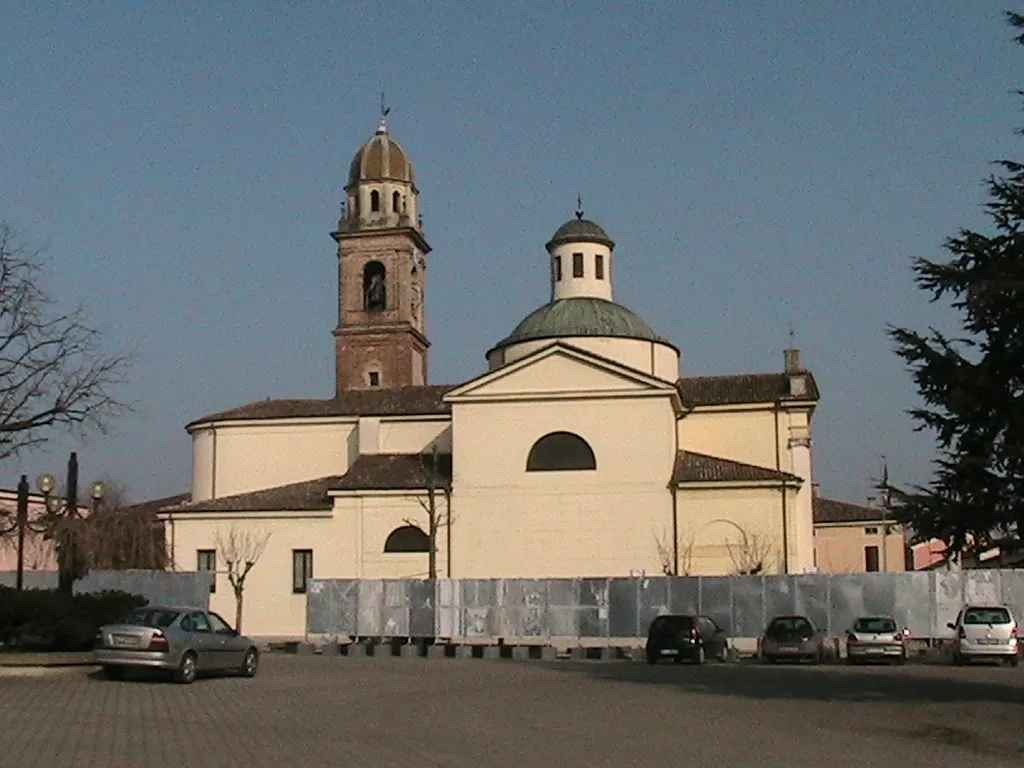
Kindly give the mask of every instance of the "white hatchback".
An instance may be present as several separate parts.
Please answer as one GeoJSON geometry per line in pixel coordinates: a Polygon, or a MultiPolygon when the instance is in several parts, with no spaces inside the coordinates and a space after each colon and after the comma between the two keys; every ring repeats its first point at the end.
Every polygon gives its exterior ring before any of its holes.
{"type": "Polygon", "coordinates": [[[956,633],[953,657],[954,664],[961,664],[974,659],[1004,660],[1012,666],[1017,666],[1020,652],[1019,627],[1010,610],[1004,606],[989,606],[971,605],[963,608],[958,615],[956,622],[946,625],[956,633]]]}

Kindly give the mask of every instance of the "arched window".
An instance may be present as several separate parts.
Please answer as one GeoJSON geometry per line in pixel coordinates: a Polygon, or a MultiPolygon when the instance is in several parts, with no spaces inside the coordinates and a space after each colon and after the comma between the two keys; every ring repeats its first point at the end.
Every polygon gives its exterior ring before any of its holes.
{"type": "Polygon", "coordinates": [[[395,191],[392,196],[392,209],[394,213],[400,213],[400,207],[401,201],[399,192],[395,191]]]}
{"type": "Polygon", "coordinates": [[[378,191],[372,190],[370,197],[371,211],[376,212],[380,211],[380,195],[378,191]]]}
{"type": "Polygon", "coordinates": [[[384,553],[428,553],[430,549],[429,537],[418,526],[406,525],[395,529],[387,537],[384,547],[384,553]]]}
{"type": "Polygon", "coordinates": [[[586,441],[578,435],[567,432],[552,432],[536,441],[529,452],[526,471],[549,471],[596,470],[596,461],[594,452],[586,441]]]}
{"type": "Polygon", "coordinates": [[[380,261],[370,261],[364,266],[363,276],[364,310],[369,311],[382,311],[387,307],[386,285],[386,269],[380,261]]]}

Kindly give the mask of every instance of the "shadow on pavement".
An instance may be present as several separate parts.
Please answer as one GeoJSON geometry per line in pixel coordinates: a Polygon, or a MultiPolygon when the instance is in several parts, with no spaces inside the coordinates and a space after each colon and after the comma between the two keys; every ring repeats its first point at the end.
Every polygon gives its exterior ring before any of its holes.
{"type": "Polygon", "coordinates": [[[560,662],[550,668],[611,682],[674,687],[688,693],[767,700],[815,700],[826,701],[931,703],[954,702],[986,702],[1024,704],[1024,678],[1016,670],[1006,669],[1007,682],[970,680],[948,673],[920,674],[921,669],[913,666],[856,668],[841,666],[808,667],[796,665],[765,666],[753,664],[663,665],[652,666],[636,663],[560,662]]]}

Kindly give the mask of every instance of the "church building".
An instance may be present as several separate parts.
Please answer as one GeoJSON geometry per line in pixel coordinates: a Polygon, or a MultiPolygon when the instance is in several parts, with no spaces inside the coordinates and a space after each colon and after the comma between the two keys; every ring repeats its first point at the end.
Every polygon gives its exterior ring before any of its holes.
{"type": "Polygon", "coordinates": [[[616,243],[607,231],[578,211],[546,239],[551,295],[483,355],[487,365],[470,381],[434,385],[429,362],[427,271],[431,253],[419,211],[419,192],[411,159],[382,121],[374,136],[358,150],[350,166],[342,215],[332,236],[338,247],[338,317],[335,329],[336,376],[333,397],[265,400],[197,418],[186,426],[193,443],[193,479],[189,500],[163,509],[167,540],[176,569],[218,571],[211,606],[232,617],[234,599],[224,574],[226,557],[253,559],[252,546],[263,549],[246,579],[244,631],[259,636],[298,637],[305,631],[305,590],[309,578],[547,578],[802,572],[814,570],[811,425],[819,395],[813,375],[802,366],[798,350],[786,350],[777,372],[694,377],[682,375],[679,348],[615,298],[616,243]]]}

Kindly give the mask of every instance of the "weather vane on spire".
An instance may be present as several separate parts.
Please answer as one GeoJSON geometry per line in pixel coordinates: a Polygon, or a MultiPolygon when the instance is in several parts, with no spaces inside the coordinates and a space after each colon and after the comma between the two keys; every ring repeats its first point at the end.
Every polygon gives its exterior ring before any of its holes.
{"type": "Polygon", "coordinates": [[[579,193],[577,196],[577,209],[575,212],[576,217],[578,220],[582,220],[584,213],[582,207],[581,195],[579,193]]]}
{"type": "Polygon", "coordinates": [[[385,93],[382,91],[380,95],[381,109],[381,118],[378,130],[378,132],[387,132],[386,119],[391,110],[390,107],[386,106],[385,93]]]}

